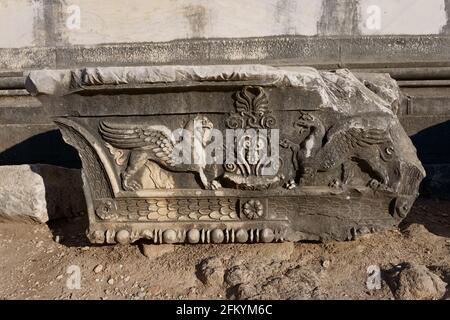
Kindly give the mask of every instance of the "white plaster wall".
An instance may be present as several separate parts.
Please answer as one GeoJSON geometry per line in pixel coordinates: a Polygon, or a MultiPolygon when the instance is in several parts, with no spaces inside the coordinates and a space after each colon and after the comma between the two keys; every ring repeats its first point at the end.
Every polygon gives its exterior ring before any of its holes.
{"type": "Polygon", "coordinates": [[[444,26],[447,22],[447,17],[445,9],[445,2],[441,0],[360,0],[361,13],[360,28],[362,34],[381,34],[385,35],[394,34],[413,34],[417,35],[434,34],[439,34],[444,26]],[[367,21],[370,15],[373,15],[373,10],[369,7],[375,5],[380,8],[380,29],[368,28],[367,21]]]}
{"type": "Polygon", "coordinates": [[[11,47],[23,47],[32,45],[34,40],[34,34],[33,30],[34,26],[34,16],[39,14],[38,6],[34,5],[30,0],[0,0],[0,47],[10,48],[11,47]]]}
{"type": "Polygon", "coordinates": [[[349,13],[345,6],[352,0],[125,0],[0,0],[0,48],[54,45],[93,45],[103,43],[142,42],[159,42],[190,38],[214,38],[259,37],[281,35],[302,35],[307,36],[324,35],[348,35],[361,34],[365,35],[432,34],[440,34],[447,23],[447,12],[450,8],[445,8],[445,0],[355,0],[358,4],[356,12],[349,13]],[[366,21],[370,16],[367,12],[367,8],[372,5],[377,5],[380,9],[380,29],[368,29],[366,21]],[[67,10],[72,4],[80,7],[80,28],[68,28],[66,24],[71,15],[67,10]],[[338,10],[329,10],[324,14],[323,6],[338,6],[338,10]],[[346,24],[354,24],[354,16],[357,16],[355,28],[346,28],[346,24]],[[319,25],[330,24],[327,28],[318,29],[319,25]]]}
{"type": "Polygon", "coordinates": [[[78,4],[81,9],[81,29],[72,31],[65,30],[65,34],[69,42],[75,44],[93,44],[103,42],[114,42],[167,41],[186,38],[219,38],[242,37],[254,37],[285,34],[293,34],[314,35],[318,33],[316,24],[321,12],[321,1],[297,1],[225,0],[155,0],[151,1],[133,0],[126,1],[126,7],[123,0],[110,0],[108,5],[102,6],[91,0],[69,0],[68,4],[78,4]]]}

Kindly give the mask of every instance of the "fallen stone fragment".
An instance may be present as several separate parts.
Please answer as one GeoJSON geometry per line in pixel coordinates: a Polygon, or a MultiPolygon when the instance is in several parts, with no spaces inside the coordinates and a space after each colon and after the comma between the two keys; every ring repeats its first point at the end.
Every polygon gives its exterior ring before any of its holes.
{"type": "Polygon", "coordinates": [[[0,166],[0,175],[2,179],[0,186],[0,221],[11,221],[34,222],[44,223],[53,219],[78,215],[86,211],[85,201],[82,186],[80,170],[42,164],[26,165],[0,166]]]}
{"type": "Polygon", "coordinates": [[[283,293],[288,296],[292,296],[296,299],[305,299],[316,298],[320,297],[320,292],[319,288],[320,280],[317,274],[313,270],[299,266],[287,271],[285,275],[291,282],[291,284],[288,288],[280,288],[283,293]],[[289,287],[296,288],[295,296],[291,294],[287,294],[290,289],[289,287]]]}
{"type": "Polygon", "coordinates": [[[235,290],[235,298],[239,300],[244,300],[251,299],[257,295],[257,291],[256,287],[250,284],[241,284],[237,286],[235,290]]]}
{"type": "Polygon", "coordinates": [[[219,258],[215,257],[211,257],[204,260],[199,264],[198,269],[198,277],[205,285],[216,286],[221,286],[224,281],[224,268],[222,262],[219,258]]]}
{"type": "Polygon", "coordinates": [[[414,223],[406,227],[403,231],[404,235],[408,237],[409,238],[413,238],[422,239],[432,236],[430,237],[435,237],[435,235],[429,232],[424,225],[415,223],[414,223]]]}
{"type": "Polygon", "coordinates": [[[142,252],[147,258],[151,259],[155,259],[163,256],[166,254],[174,252],[175,248],[175,246],[170,244],[162,244],[158,245],[146,244],[141,244],[142,252]]]}
{"type": "Polygon", "coordinates": [[[446,283],[438,276],[432,272],[424,265],[410,264],[406,264],[404,268],[400,272],[398,276],[397,285],[394,294],[397,299],[406,300],[432,300],[441,299],[444,295],[446,291],[446,283]]]}
{"type": "Polygon", "coordinates": [[[238,266],[233,266],[232,268],[228,269],[225,275],[225,281],[227,285],[232,286],[249,282],[251,276],[249,271],[246,267],[241,265],[236,265],[238,266]]]}

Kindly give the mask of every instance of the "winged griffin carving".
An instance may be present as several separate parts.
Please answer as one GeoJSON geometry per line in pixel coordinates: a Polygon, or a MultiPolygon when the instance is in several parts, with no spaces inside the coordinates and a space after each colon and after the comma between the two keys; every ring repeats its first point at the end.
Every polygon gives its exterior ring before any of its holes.
{"type": "Polygon", "coordinates": [[[132,191],[138,190],[143,188],[136,174],[150,161],[169,171],[176,172],[190,172],[198,175],[202,184],[205,189],[216,189],[220,187],[219,181],[209,181],[204,172],[205,166],[205,161],[180,161],[176,146],[182,143],[191,147],[189,156],[193,155],[197,159],[204,159],[205,155],[205,148],[210,139],[211,130],[213,126],[212,122],[207,118],[203,116],[198,116],[188,121],[184,129],[191,133],[188,136],[192,141],[186,144],[184,135],[177,140],[167,126],[159,125],[155,125],[114,123],[105,121],[100,122],[99,131],[104,141],[117,149],[128,151],[128,161],[122,161],[127,164],[126,168],[122,173],[122,185],[125,190],[132,191]],[[194,123],[199,124],[200,134],[194,134],[194,123]]]}
{"type": "MultiPolygon", "coordinates": [[[[354,117],[338,122],[327,130],[321,120],[314,114],[302,112],[300,117],[293,125],[299,129],[299,135],[305,138],[299,143],[294,143],[287,139],[281,141],[281,146],[292,150],[295,169],[301,172],[300,184],[308,184],[312,182],[318,172],[324,172],[338,167],[342,169],[341,181],[333,181],[332,184],[347,184],[353,176],[353,162],[362,164],[373,178],[368,184],[373,187],[387,187],[390,182],[388,166],[393,159],[394,148],[391,141],[388,129],[381,129],[364,125],[364,117],[354,117]]],[[[288,185],[292,187],[296,185],[291,181],[288,185]]]]}

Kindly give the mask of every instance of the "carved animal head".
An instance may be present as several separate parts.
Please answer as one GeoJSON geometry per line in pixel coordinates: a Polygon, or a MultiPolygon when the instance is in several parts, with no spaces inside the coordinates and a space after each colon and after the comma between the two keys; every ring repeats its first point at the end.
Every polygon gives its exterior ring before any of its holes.
{"type": "Polygon", "coordinates": [[[203,146],[206,146],[211,137],[211,132],[213,128],[213,124],[206,116],[198,115],[195,118],[190,120],[186,125],[184,129],[190,131],[194,138],[195,136],[199,134],[203,146]]]}
{"type": "Polygon", "coordinates": [[[309,129],[317,124],[318,120],[316,117],[309,113],[304,112],[300,112],[300,116],[294,123],[294,127],[298,128],[300,134],[309,129]]]}

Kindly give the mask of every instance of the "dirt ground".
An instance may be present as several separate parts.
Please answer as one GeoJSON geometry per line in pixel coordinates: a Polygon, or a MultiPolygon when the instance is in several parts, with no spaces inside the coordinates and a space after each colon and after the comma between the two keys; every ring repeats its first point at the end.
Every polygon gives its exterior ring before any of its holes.
{"type": "MultiPolygon", "coordinates": [[[[80,217],[53,222],[48,225],[15,224],[7,223],[0,224],[0,268],[1,272],[0,299],[247,299],[394,299],[392,283],[388,280],[396,266],[406,263],[415,263],[424,265],[448,284],[450,283],[450,202],[426,199],[419,199],[407,218],[398,229],[370,235],[349,242],[261,244],[243,245],[182,245],[145,247],[153,255],[163,255],[155,259],[144,256],[144,246],[140,244],[124,246],[96,246],[89,244],[84,234],[87,217],[80,217]],[[382,284],[380,289],[368,289],[366,282],[368,278],[367,268],[372,265],[381,268],[382,284]],[[213,256],[208,283],[202,282],[201,261],[213,256]],[[74,281],[78,269],[80,273],[79,282],[74,281]]],[[[443,299],[449,299],[449,285],[443,299]]]]}

